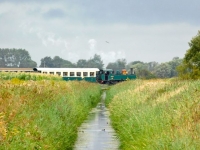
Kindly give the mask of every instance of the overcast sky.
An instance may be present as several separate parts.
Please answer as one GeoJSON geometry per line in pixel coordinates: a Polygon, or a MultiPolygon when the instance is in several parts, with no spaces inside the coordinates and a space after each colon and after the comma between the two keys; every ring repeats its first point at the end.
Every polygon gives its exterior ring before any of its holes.
{"type": "Polygon", "coordinates": [[[139,60],[146,62],[154,61],[161,62],[169,61],[174,57],[178,57],[183,58],[186,51],[189,48],[188,43],[197,33],[200,28],[200,0],[155,0],[151,1],[141,0],[0,0],[0,48],[22,48],[28,50],[33,60],[40,64],[41,58],[48,56],[52,57],[57,56],[70,61],[76,63],[78,59],[88,59],[94,56],[95,53],[100,55],[106,65],[109,62],[113,62],[117,59],[126,58],[127,62],[139,60]]]}

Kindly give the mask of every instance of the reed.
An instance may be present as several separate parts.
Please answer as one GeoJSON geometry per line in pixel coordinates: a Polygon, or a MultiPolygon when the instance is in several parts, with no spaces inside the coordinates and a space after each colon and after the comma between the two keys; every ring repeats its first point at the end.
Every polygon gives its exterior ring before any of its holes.
{"type": "Polygon", "coordinates": [[[0,85],[0,149],[12,150],[15,149],[71,149],[76,139],[77,133],[77,129],[87,116],[91,108],[95,106],[99,100],[100,96],[100,89],[99,85],[82,81],[81,82],[73,81],[65,82],[67,81],[44,80],[34,81],[30,80],[28,81],[15,78],[11,80],[1,80],[0,85]]]}
{"type": "Polygon", "coordinates": [[[121,143],[121,149],[127,150],[132,149],[180,149],[200,149],[200,84],[200,80],[192,81],[182,81],[175,79],[166,79],[164,80],[141,80],[129,81],[118,84],[110,88],[107,93],[107,104],[111,113],[112,124],[117,133],[121,143]]]}

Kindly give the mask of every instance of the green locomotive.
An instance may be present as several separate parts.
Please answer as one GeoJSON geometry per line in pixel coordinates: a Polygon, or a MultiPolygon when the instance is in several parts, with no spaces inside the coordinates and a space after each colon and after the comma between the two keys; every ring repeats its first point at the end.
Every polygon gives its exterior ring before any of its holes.
{"type": "Polygon", "coordinates": [[[130,73],[129,73],[124,69],[123,68],[121,72],[119,71],[114,72],[112,69],[101,69],[97,72],[96,79],[98,83],[103,84],[113,84],[124,81],[129,80],[136,79],[136,75],[134,73],[132,68],[130,69],[130,73]]]}

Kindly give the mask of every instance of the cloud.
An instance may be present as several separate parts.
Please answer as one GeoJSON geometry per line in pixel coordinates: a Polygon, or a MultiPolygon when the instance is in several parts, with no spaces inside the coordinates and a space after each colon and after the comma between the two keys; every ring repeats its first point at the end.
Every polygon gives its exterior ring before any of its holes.
{"type": "Polygon", "coordinates": [[[53,17],[53,19],[57,18],[61,18],[60,19],[66,16],[65,12],[62,10],[58,8],[53,8],[55,9],[51,9],[44,13],[43,16],[48,19],[52,19],[53,17]]]}
{"type": "Polygon", "coordinates": [[[96,41],[95,39],[90,39],[88,42],[90,49],[90,50],[94,50],[97,42],[96,41]]]}
{"type": "Polygon", "coordinates": [[[118,59],[126,58],[126,56],[125,52],[121,51],[113,51],[105,52],[101,51],[96,53],[99,54],[103,60],[103,61],[105,65],[104,67],[106,67],[109,62],[114,62],[118,59]]]}
{"type": "Polygon", "coordinates": [[[96,54],[100,55],[106,66],[109,62],[115,62],[117,59],[126,58],[125,52],[121,51],[117,50],[119,51],[106,51],[100,50],[97,44],[97,41],[94,39],[90,39],[88,42],[90,50],[87,54],[89,54],[87,55],[91,57],[90,58],[94,56],[96,54]]]}
{"type": "Polygon", "coordinates": [[[161,62],[168,61],[175,56],[182,57],[188,48],[188,43],[192,37],[196,35],[199,28],[200,22],[197,18],[200,10],[200,1],[191,0],[191,1],[182,0],[172,1],[142,1],[130,0],[125,2],[120,0],[84,1],[80,0],[72,1],[59,1],[19,0],[0,0],[0,48],[24,48],[30,52],[32,59],[40,63],[40,59],[46,56],[59,56],[70,61],[77,62],[78,59],[88,59],[94,56],[95,53],[100,54],[105,64],[108,62],[113,62],[117,59],[126,58],[128,62],[137,60],[146,61],[156,61],[161,62]],[[109,44],[105,42],[109,40],[109,44]]]}

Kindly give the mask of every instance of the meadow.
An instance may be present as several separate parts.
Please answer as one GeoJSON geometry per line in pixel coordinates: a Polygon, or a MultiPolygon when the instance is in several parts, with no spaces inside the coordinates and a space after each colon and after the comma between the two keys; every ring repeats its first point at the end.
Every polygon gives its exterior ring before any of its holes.
{"type": "Polygon", "coordinates": [[[81,82],[75,81],[68,81],[70,82],[62,81],[59,77],[54,80],[50,77],[36,76],[31,80],[31,75],[25,74],[23,79],[18,77],[12,78],[5,73],[1,76],[0,83],[0,149],[10,150],[17,149],[56,149],[72,149],[74,143],[77,137],[77,127],[84,121],[92,107],[94,107],[98,102],[100,98],[101,90],[99,85],[82,81],[81,82]],[[1,79],[3,75],[6,80],[1,79]]]}
{"type": "Polygon", "coordinates": [[[62,80],[62,77],[57,75],[44,74],[38,73],[33,73],[17,72],[0,72],[0,79],[5,80],[10,80],[16,78],[22,80],[30,80],[34,81],[43,80],[62,80]]]}
{"type": "Polygon", "coordinates": [[[121,143],[120,149],[125,150],[136,150],[145,149],[149,150],[160,149],[166,149],[186,150],[190,149],[195,150],[200,149],[200,80],[192,81],[194,80],[189,80],[185,81],[176,79],[161,79],[159,80],[137,80],[124,82],[111,87],[107,92],[107,96],[106,103],[109,108],[111,115],[112,125],[116,131],[121,143]]]}

